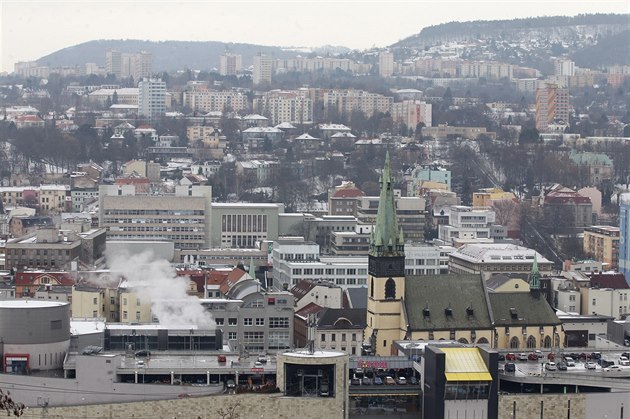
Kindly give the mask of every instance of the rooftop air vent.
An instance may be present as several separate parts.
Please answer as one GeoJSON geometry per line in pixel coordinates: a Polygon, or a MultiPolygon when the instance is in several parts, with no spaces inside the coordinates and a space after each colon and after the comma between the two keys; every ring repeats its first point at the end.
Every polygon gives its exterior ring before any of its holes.
{"type": "Polygon", "coordinates": [[[430,311],[428,307],[425,307],[423,310],[423,316],[426,320],[426,318],[430,318],[430,311]]]}
{"type": "Polygon", "coordinates": [[[453,312],[451,308],[450,307],[446,307],[448,308],[445,308],[445,314],[447,317],[451,317],[453,316],[453,312]]]}
{"type": "Polygon", "coordinates": [[[472,317],[474,315],[474,311],[472,307],[473,306],[468,306],[466,309],[466,313],[468,317],[472,317]]]}
{"type": "Polygon", "coordinates": [[[512,319],[518,319],[518,314],[516,309],[514,308],[510,308],[510,314],[512,319]]]}

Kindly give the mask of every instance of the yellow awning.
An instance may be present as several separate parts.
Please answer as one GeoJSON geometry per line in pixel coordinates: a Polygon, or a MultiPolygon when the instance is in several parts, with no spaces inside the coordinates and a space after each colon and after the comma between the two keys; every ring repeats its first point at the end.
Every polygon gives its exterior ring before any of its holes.
{"type": "Polygon", "coordinates": [[[492,378],[489,372],[474,372],[472,373],[445,373],[447,381],[451,382],[460,381],[492,381],[492,378]]]}
{"type": "Polygon", "coordinates": [[[445,365],[445,374],[448,381],[492,381],[491,376],[482,357],[477,348],[439,348],[446,354],[445,365]]]}

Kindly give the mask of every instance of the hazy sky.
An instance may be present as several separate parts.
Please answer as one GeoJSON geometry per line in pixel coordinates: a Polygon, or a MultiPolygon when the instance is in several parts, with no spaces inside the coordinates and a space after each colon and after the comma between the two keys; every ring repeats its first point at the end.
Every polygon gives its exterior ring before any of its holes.
{"type": "Polygon", "coordinates": [[[549,15],[573,15],[581,13],[630,13],[629,0],[554,0],[544,1],[508,0],[492,1],[452,0],[376,1],[364,0],[316,1],[297,0],[287,1],[141,0],[131,1],[65,0],[0,0],[0,71],[12,71],[14,62],[34,60],[59,49],[94,39],[128,39],[222,41],[284,46],[299,46],[342,45],[353,48],[382,47],[420,31],[423,27],[450,21],[486,20],[549,15]]]}

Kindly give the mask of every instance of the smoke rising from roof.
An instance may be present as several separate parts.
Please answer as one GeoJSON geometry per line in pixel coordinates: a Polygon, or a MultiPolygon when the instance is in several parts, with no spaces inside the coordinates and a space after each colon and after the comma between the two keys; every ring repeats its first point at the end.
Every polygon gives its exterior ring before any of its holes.
{"type": "Polygon", "coordinates": [[[211,315],[201,304],[198,298],[187,294],[189,278],[177,276],[174,269],[167,260],[156,258],[150,250],[142,253],[132,255],[120,253],[107,255],[108,264],[112,272],[120,273],[126,280],[126,287],[132,290],[143,303],[150,302],[153,316],[157,317],[159,324],[169,327],[189,327],[194,324],[198,329],[209,330],[214,329],[216,325],[211,315]]]}

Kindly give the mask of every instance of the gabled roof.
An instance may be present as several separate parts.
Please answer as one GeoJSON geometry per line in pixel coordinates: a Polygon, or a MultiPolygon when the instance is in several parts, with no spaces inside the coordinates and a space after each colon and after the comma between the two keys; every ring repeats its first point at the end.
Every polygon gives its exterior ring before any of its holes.
{"type": "Polygon", "coordinates": [[[486,286],[489,291],[497,289],[514,279],[520,279],[526,282],[527,275],[524,274],[519,277],[518,276],[514,276],[503,274],[493,274],[490,278],[486,280],[486,286]]]}
{"type": "Polygon", "coordinates": [[[358,308],[363,309],[367,308],[367,298],[368,296],[367,287],[360,287],[356,288],[347,288],[345,294],[347,295],[349,302],[349,308],[358,308]]]}
{"type": "Polygon", "coordinates": [[[292,287],[290,291],[295,297],[297,301],[309,293],[308,292],[314,288],[316,284],[310,281],[306,280],[300,280],[296,285],[292,287]]]}
{"type": "Polygon", "coordinates": [[[495,326],[526,326],[549,325],[558,325],[562,324],[545,298],[537,298],[530,292],[506,292],[504,293],[492,293],[488,294],[489,299],[493,315],[495,326]]]}
{"type": "Polygon", "coordinates": [[[624,274],[620,273],[608,274],[610,273],[593,273],[590,278],[591,283],[591,287],[596,288],[628,289],[630,288],[627,283],[625,279],[624,274]]]}
{"type": "Polygon", "coordinates": [[[481,275],[450,274],[452,275],[407,276],[405,280],[405,293],[404,302],[411,331],[491,329],[492,323],[485,286],[481,275]],[[450,308],[450,314],[446,312],[450,308]]]}
{"type": "Polygon", "coordinates": [[[246,272],[239,268],[235,268],[228,274],[226,278],[220,286],[219,290],[223,295],[227,295],[232,286],[238,282],[249,277],[246,272]]]}
{"type": "Polygon", "coordinates": [[[295,315],[305,319],[307,318],[309,314],[314,313],[318,313],[322,310],[325,309],[312,301],[301,309],[295,312],[295,315]]]}
{"type": "Polygon", "coordinates": [[[326,308],[319,313],[317,329],[358,329],[362,330],[366,326],[367,310],[365,309],[352,309],[342,308],[338,309],[330,308],[326,308]]]}
{"type": "Polygon", "coordinates": [[[333,198],[353,198],[358,197],[365,196],[364,192],[357,188],[343,188],[345,189],[340,189],[336,191],[333,195],[333,198]]]}

